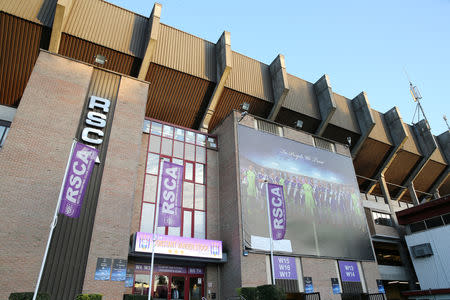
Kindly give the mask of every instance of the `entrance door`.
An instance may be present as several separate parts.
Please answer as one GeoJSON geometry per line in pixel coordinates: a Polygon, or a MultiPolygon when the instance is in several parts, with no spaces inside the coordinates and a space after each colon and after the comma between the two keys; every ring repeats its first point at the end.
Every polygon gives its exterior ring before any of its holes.
{"type": "Polygon", "coordinates": [[[156,274],[154,277],[153,288],[153,299],[156,300],[165,300],[169,299],[169,276],[156,274]]]}
{"type": "Polygon", "coordinates": [[[189,300],[202,300],[202,298],[204,295],[203,281],[203,277],[189,277],[189,300]]]}
{"type": "Polygon", "coordinates": [[[185,299],[185,285],[186,277],[184,276],[172,276],[171,285],[171,299],[185,299]]]}

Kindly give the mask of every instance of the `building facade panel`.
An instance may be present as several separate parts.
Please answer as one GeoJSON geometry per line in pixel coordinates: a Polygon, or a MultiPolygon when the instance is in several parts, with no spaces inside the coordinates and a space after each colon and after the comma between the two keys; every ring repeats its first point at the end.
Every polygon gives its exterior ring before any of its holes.
{"type": "Polygon", "coordinates": [[[70,61],[47,53],[41,52],[29,81],[6,142],[0,153],[0,163],[3,174],[1,178],[1,197],[2,201],[1,218],[4,225],[2,232],[2,240],[8,241],[3,248],[1,260],[2,269],[7,276],[3,278],[0,297],[6,299],[12,291],[33,290],[37,279],[53,214],[57,203],[59,191],[72,140],[75,135],[93,69],[88,66],[70,61]],[[17,272],[17,267],[27,265],[28,272],[17,272]]]}

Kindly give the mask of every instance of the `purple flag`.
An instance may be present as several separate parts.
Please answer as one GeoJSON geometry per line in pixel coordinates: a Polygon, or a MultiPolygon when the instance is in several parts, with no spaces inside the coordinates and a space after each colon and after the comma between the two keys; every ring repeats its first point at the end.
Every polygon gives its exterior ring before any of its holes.
{"type": "Polygon", "coordinates": [[[269,205],[269,209],[270,219],[272,231],[272,238],[275,240],[280,240],[284,238],[286,231],[286,210],[284,197],[283,186],[275,184],[269,183],[267,185],[267,194],[269,205]]]}
{"type": "Polygon", "coordinates": [[[72,218],[78,218],[80,213],[85,191],[98,154],[98,150],[78,142],[76,142],[68,167],[65,177],[65,183],[63,188],[63,192],[61,196],[61,202],[59,212],[60,213],[72,218]]]}
{"type": "Polygon", "coordinates": [[[181,227],[181,202],[182,190],[183,168],[184,167],[164,160],[161,172],[161,177],[159,197],[159,207],[158,226],[181,227]]]}

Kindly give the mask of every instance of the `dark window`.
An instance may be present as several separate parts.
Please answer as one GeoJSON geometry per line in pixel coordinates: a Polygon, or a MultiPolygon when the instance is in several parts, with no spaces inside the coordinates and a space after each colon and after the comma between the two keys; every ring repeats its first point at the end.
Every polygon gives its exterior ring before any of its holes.
{"type": "Polygon", "coordinates": [[[388,226],[392,226],[392,223],[390,214],[383,213],[377,212],[372,212],[373,219],[375,224],[380,225],[388,226]]]}
{"type": "Polygon", "coordinates": [[[10,128],[11,123],[7,121],[0,120],[0,148],[3,147],[5,141],[10,128]]]}
{"type": "Polygon", "coordinates": [[[398,245],[394,243],[388,243],[374,242],[374,248],[377,259],[378,264],[380,265],[401,266],[403,265],[400,257],[400,253],[398,249],[398,245]]]}
{"type": "Polygon", "coordinates": [[[424,222],[422,221],[414,223],[413,223],[409,225],[410,230],[412,233],[414,232],[423,231],[421,230],[426,230],[426,227],[424,222]]]}
{"type": "Polygon", "coordinates": [[[441,226],[443,225],[443,221],[441,217],[440,216],[425,220],[426,225],[428,229],[436,227],[441,226]]]}
{"type": "Polygon", "coordinates": [[[445,224],[450,224],[450,213],[448,214],[442,216],[442,217],[445,224]]]}

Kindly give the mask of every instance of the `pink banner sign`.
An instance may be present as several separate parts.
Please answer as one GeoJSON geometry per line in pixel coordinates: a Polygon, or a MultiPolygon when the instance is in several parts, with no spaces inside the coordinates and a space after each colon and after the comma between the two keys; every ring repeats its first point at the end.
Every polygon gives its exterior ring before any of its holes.
{"type": "MultiPolygon", "coordinates": [[[[174,255],[220,259],[222,259],[222,241],[180,237],[176,236],[158,235],[155,244],[155,253],[173,255],[174,255]]],[[[149,233],[139,232],[136,234],[135,251],[139,252],[151,253],[153,244],[153,234],[149,233]]]]}
{"type": "Polygon", "coordinates": [[[286,231],[286,212],[285,201],[284,197],[283,186],[275,184],[269,183],[267,185],[267,194],[269,205],[269,210],[270,218],[272,233],[272,238],[275,240],[281,240],[284,238],[286,231]]]}
{"type": "Polygon", "coordinates": [[[161,172],[161,177],[159,197],[159,207],[158,226],[181,227],[181,210],[183,166],[166,161],[164,161],[161,172]]]}
{"type": "Polygon", "coordinates": [[[69,164],[65,179],[59,212],[60,213],[72,218],[77,218],[79,217],[86,188],[89,182],[89,179],[95,164],[95,161],[98,155],[98,150],[78,142],[76,142],[69,164]]]}

